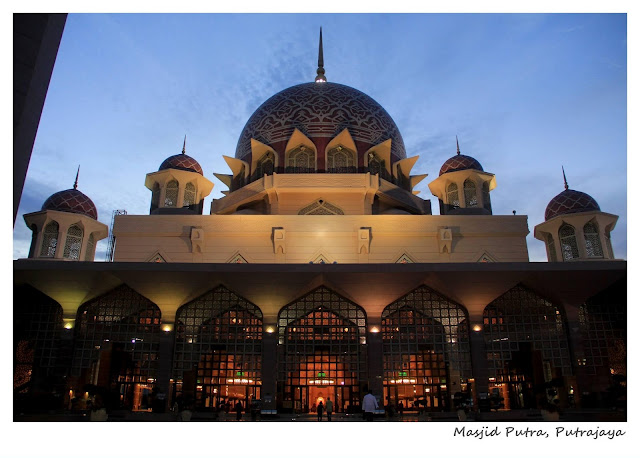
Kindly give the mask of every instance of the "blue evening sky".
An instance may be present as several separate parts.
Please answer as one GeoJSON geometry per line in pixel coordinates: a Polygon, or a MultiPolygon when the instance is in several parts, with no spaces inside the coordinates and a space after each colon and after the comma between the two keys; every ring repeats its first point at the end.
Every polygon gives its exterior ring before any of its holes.
{"type": "MultiPolygon", "coordinates": [[[[221,155],[234,156],[238,136],[251,113],[272,94],[295,84],[313,81],[317,64],[318,30],[323,27],[325,69],[328,80],[352,86],[375,98],[393,117],[403,136],[408,156],[421,156],[412,173],[430,174],[417,188],[423,198],[431,199],[434,214],[438,214],[438,202],[426,185],[436,177],[443,162],[455,153],[455,135],[460,139],[461,153],[475,157],[498,181],[492,196],[493,214],[510,215],[514,210],[529,217],[528,247],[531,261],[546,261],[545,245],[533,238],[533,227],[543,221],[547,202],[564,189],[561,168],[564,164],[570,188],[589,193],[604,211],[621,216],[611,236],[616,257],[627,258],[627,114],[627,20],[625,14],[69,14],[33,151],[14,232],[13,258],[27,257],[31,235],[21,215],[38,210],[49,194],[72,187],[78,163],[81,167],[78,189],[88,195],[97,206],[100,220],[109,226],[113,209],[126,209],[129,214],[148,214],[151,192],[144,187],[145,174],[156,171],[166,157],[181,152],[183,137],[187,134],[187,153],[201,163],[206,177],[215,182],[214,192],[205,200],[205,214],[209,214],[210,198],[219,198],[226,186],[213,177],[213,172],[229,173],[221,155]]],[[[96,260],[104,260],[106,239],[98,244],[96,260]]]]}

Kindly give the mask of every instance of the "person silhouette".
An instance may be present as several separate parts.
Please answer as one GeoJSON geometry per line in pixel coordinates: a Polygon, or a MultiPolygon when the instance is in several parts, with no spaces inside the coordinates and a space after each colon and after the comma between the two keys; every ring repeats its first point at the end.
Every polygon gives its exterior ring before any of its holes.
{"type": "Polygon", "coordinates": [[[331,421],[331,417],[333,410],[333,403],[330,398],[331,397],[327,397],[326,406],[325,404],[325,409],[328,421],[331,421]]]}
{"type": "Polygon", "coordinates": [[[322,416],[324,407],[322,400],[318,403],[317,410],[318,421],[320,421],[322,420],[322,416]]]}

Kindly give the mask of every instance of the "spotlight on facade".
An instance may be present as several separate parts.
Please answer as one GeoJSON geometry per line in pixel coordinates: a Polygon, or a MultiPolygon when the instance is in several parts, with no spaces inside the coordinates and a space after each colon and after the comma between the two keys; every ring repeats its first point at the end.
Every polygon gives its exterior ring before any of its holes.
{"type": "Polygon", "coordinates": [[[479,325],[477,324],[473,326],[473,331],[476,332],[480,332],[482,329],[483,328],[479,325]]]}
{"type": "Polygon", "coordinates": [[[377,326],[373,326],[370,328],[370,332],[373,333],[379,333],[380,331],[378,327],[377,326]]]}
{"type": "Polygon", "coordinates": [[[172,331],[172,326],[168,324],[165,324],[162,328],[163,331],[168,333],[172,331]]]}
{"type": "Polygon", "coordinates": [[[266,332],[270,334],[275,332],[275,328],[272,326],[267,326],[265,329],[266,332]]]}

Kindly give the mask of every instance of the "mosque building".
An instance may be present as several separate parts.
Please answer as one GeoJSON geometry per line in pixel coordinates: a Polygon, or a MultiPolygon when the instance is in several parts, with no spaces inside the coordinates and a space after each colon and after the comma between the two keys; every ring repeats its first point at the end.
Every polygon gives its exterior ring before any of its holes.
{"type": "Polygon", "coordinates": [[[411,175],[419,156],[408,156],[398,126],[381,105],[359,90],[329,81],[325,75],[321,33],[316,81],[289,87],[266,100],[251,116],[239,136],[235,157],[225,157],[229,173],[213,173],[227,188],[205,214],[204,201],[215,185],[184,142],[182,152],[159,161],[159,169],[146,174],[145,186],[150,190],[149,215],[116,215],[111,229],[98,221],[95,204],[77,186],[49,196],[39,211],[23,215],[33,234],[29,258],[14,261],[14,392],[25,402],[70,406],[85,399],[91,390],[102,390],[117,408],[139,411],[151,409],[153,399],[171,405],[178,400],[200,410],[215,410],[223,403],[240,401],[247,409],[257,399],[266,411],[303,412],[330,396],[337,412],[359,411],[362,397],[370,388],[383,405],[402,403],[406,410],[452,411],[462,402],[493,409],[529,409],[551,401],[563,407],[608,405],[614,388],[626,375],[626,261],[615,259],[610,238],[618,217],[602,211],[592,196],[569,188],[549,200],[544,221],[534,227],[534,237],[546,245],[548,262],[530,263],[525,239],[529,231],[527,215],[493,215],[490,193],[497,185],[496,176],[457,144],[428,187],[439,203],[438,215],[414,187],[428,175],[411,175]],[[96,242],[109,237],[113,262],[94,262],[96,242]]]}

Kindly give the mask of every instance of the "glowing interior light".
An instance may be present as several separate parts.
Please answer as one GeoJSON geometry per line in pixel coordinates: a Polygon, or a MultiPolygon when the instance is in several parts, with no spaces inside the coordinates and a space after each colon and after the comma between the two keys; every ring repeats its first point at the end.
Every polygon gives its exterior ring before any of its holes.
{"type": "Polygon", "coordinates": [[[164,325],[163,327],[163,331],[166,332],[171,332],[172,329],[170,325],[164,325]]]}
{"type": "Polygon", "coordinates": [[[273,326],[267,326],[265,330],[266,332],[270,334],[275,332],[275,330],[273,326]]]}
{"type": "Polygon", "coordinates": [[[482,329],[483,328],[479,325],[477,324],[473,326],[473,331],[478,332],[480,332],[482,329]]]}
{"type": "Polygon", "coordinates": [[[378,327],[377,326],[373,326],[372,328],[371,326],[370,332],[375,333],[379,333],[380,331],[378,327]]]}

